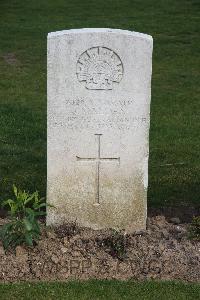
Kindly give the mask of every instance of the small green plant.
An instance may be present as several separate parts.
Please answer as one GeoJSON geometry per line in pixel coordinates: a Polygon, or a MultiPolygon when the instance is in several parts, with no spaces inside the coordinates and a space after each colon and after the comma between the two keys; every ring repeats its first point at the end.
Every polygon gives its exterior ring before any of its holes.
{"type": "Polygon", "coordinates": [[[39,194],[37,191],[31,194],[25,191],[21,191],[14,184],[13,187],[15,198],[6,200],[2,202],[2,207],[7,206],[10,217],[10,222],[9,222],[0,227],[0,239],[2,240],[4,248],[7,249],[9,246],[14,247],[24,243],[29,246],[33,246],[33,244],[39,237],[41,232],[40,227],[38,220],[38,217],[47,214],[42,210],[48,205],[44,202],[44,198],[39,198],[39,194]]]}
{"type": "Polygon", "coordinates": [[[195,216],[197,217],[193,217],[191,224],[189,228],[189,238],[193,239],[194,240],[200,240],[200,216],[195,216]]]}
{"type": "Polygon", "coordinates": [[[113,230],[112,234],[109,236],[103,239],[100,243],[105,249],[105,251],[109,253],[112,257],[117,258],[120,260],[123,260],[126,256],[126,254],[128,242],[127,236],[124,234],[115,230],[113,230]]]}

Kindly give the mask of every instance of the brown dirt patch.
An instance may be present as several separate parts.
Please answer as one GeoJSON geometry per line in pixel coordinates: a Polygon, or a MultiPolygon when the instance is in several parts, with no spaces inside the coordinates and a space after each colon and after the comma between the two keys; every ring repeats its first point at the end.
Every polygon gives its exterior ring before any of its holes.
{"type": "Polygon", "coordinates": [[[1,56],[3,57],[3,58],[6,63],[10,65],[19,65],[20,63],[18,59],[16,57],[15,53],[7,53],[1,56]]]}
{"type": "Polygon", "coordinates": [[[96,278],[101,279],[105,278],[110,279],[114,278],[125,280],[131,278],[137,280],[153,279],[170,280],[174,279],[179,280],[195,282],[200,282],[200,242],[194,242],[187,239],[187,224],[178,224],[168,223],[163,216],[148,218],[147,227],[147,231],[128,235],[121,233],[121,235],[114,235],[115,241],[120,242],[119,244],[124,241],[125,248],[120,258],[112,248],[113,234],[112,230],[106,230],[96,231],[86,228],[81,228],[72,224],[59,227],[55,229],[51,228],[44,228],[41,239],[34,248],[24,247],[18,246],[15,251],[8,251],[6,254],[0,245],[0,281],[4,282],[41,280],[59,280],[96,278]]]}

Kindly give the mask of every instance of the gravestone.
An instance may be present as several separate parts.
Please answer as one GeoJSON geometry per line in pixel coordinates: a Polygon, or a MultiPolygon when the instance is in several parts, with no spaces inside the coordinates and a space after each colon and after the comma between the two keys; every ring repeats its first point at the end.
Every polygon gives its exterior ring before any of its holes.
{"type": "Polygon", "coordinates": [[[75,221],[82,226],[86,226],[96,229],[107,228],[124,229],[129,232],[146,228],[147,201],[148,167],[150,109],[152,56],[152,37],[145,34],[115,29],[79,29],[48,33],[48,152],[47,175],[47,201],[56,208],[48,208],[47,217],[47,224],[54,225],[75,221]]]}

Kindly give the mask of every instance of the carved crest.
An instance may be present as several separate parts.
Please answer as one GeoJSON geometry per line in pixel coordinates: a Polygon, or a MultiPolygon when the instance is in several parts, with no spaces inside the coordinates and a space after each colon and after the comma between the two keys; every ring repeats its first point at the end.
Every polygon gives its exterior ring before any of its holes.
{"type": "Polygon", "coordinates": [[[103,47],[93,47],[81,54],[77,62],[77,77],[80,82],[85,82],[85,86],[87,89],[98,90],[113,90],[113,83],[118,83],[121,81],[123,74],[123,66],[120,58],[115,52],[110,49],[103,47]]]}

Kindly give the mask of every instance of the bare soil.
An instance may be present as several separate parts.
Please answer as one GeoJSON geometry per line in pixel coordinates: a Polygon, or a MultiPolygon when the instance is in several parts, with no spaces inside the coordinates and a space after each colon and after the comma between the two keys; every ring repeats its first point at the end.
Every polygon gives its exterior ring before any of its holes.
{"type": "Polygon", "coordinates": [[[10,65],[19,65],[20,63],[18,59],[16,57],[15,53],[7,53],[2,56],[5,62],[10,65]]]}
{"type": "MultiPolygon", "coordinates": [[[[86,228],[79,227],[75,224],[64,225],[57,228],[43,228],[41,239],[33,248],[23,246],[19,246],[14,250],[9,250],[6,253],[0,243],[0,281],[3,282],[46,280],[50,281],[54,280],[85,279],[93,278],[104,279],[118,279],[125,280],[131,278],[137,280],[155,279],[166,280],[180,280],[192,282],[200,282],[200,241],[192,241],[188,239],[188,224],[181,224],[176,220],[172,223],[167,222],[164,216],[155,216],[148,219],[146,231],[128,235],[123,232],[117,233],[110,230],[102,230],[96,231],[86,228]]],[[[0,225],[6,220],[0,219],[0,225]]]]}

